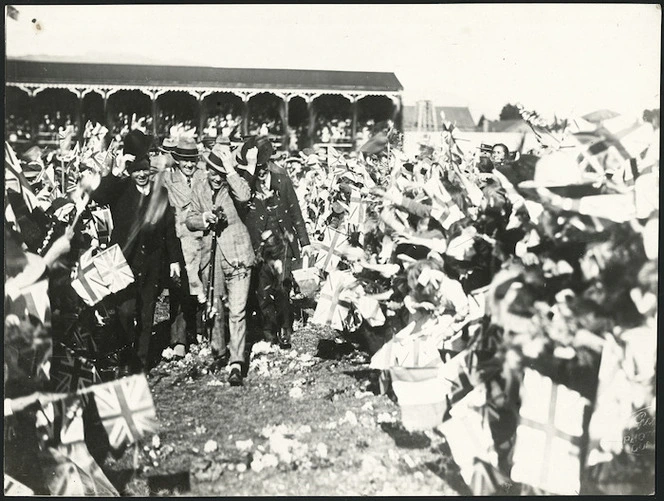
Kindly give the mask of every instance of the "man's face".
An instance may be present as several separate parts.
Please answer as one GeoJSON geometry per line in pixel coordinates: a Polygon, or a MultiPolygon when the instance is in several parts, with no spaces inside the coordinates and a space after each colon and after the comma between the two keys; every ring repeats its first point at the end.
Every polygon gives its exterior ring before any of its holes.
{"type": "Polygon", "coordinates": [[[136,186],[140,187],[144,187],[148,185],[150,181],[150,173],[149,169],[140,169],[142,170],[137,170],[131,173],[131,177],[136,186]]]}
{"type": "Polygon", "coordinates": [[[267,166],[257,166],[257,170],[256,174],[258,179],[262,182],[263,182],[267,179],[268,171],[267,166]]]}
{"type": "Polygon", "coordinates": [[[208,167],[207,170],[208,177],[208,181],[212,189],[216,191],[222,187],[225,181],[225,177],[220,173],[212,168],[208,167]]]}
{"type": "Polygon", "coordinates": [[[186,177],[191,177],[195,171],[196,165],[196,160],[192,159],[188,159],[186,160],[181,160],[177,162],[178,166],[182,172],[186,177]]]}
{"type": "Polygon", "coordinates": [[[491,159],[494,164],[497,163],[502,163],[505,161],[506,157],[506,152],[504,148],[502,147],[494,147],[492,150],[491,155],[491,159]]]}

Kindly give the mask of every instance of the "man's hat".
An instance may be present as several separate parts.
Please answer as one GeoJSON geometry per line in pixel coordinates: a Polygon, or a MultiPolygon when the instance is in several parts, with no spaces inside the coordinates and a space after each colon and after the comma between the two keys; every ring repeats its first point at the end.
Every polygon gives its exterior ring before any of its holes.
{"type": "Polygon", "coordinates": [[[199,151],[195,140],[191,137],[181,137],[177,142],[177,144],[171,152],[171,154],[176,161],[189,160],[196,160],[199,156],[199,151]]]}
{"type": "Polygon", "coordinates": [[[151,165],[149,160],[146,156],[133,161],[127,162],[126,167],[127,172],[130,174],[136,171],[141,170],[150,170],[151,165]]]}
{"type": "Polygon", "coordinates": [[[147,156],[153,142],[153,137],[144,133],[138,129],[134,129],[127,133],[123,140],[123,149],[124,153],[134,155],[136,159],[139,159],[147,156]]]}
{"type": "Polygon", "coordinates": [[[212,149],[207,155],[203,154],[203,158],[208,166],[217,172],[223,175],[226,175],[226,171],[223,165],[221,157],[223,153],[224,145],[220,144],[215,144],[212,149]]]}
{"type": "Polygon", "coordinates": [[[249,150],[254,147],[258,148],[257,166],[266,164],[274,152],[274,149],[271,142],[267,136],[253,136],[244,142],[237,157],[238,164],[245,166],[247,165],[246,155],[249,150]]]}
{"type": "Polygon", "coordinates": [[[175,149],[177,145],[177,141],[175,138],[171,137],[165,137],[162,144],[158,149],[162,152],[165,153],[170,153],[175,150],[175,149]]]}

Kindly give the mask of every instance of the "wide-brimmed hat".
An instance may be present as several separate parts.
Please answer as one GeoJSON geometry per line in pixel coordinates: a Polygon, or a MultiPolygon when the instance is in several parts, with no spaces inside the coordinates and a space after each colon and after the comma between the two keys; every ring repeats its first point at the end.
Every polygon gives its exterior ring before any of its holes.
{"type": "Polygon", "coordinates": [[[175,147],[171,152],[171,154],[176,161],[189,160],[196,160],[199,156],[199,152],[198,147],[195,140],[191,137],[183,137],[179,138],[175,147]]]}
{"type": "Polygon", "coordinates": [[[123,140],[123,149],[124,153],[133,155],[137,160],[147,156],[150,149],[153,143],[153,137],[144,133],[140,129],[135,129],[127,133],[123,140]]]}
{"type": "Polygon", "coordinates": [[[246,157],[247,152],[254,147],[258,148],[257,165],[261,165],[266,164],[274,152],[273,145],[267,136],[253,136],[246,140],[240,149],[237,159],[238,164],[244,166],[248,164],[246,157]]]}
{"type": "Polygon", "coordinates": [[[522,189],[567,187],[576,186],[591,185],[598,181],[597,174],[591,175],[585,174],[577,162],[575,155],[565,152],[556,152],[540,158],[536,163],[533,179],[520,182],[517,186],[522,189]]]}
{"type": "Polygon", "coordinates": [[[223,150],[228,147],[221,144],[215,144],[212,149],[208,154],[203,154],[202,156],[205,161],[207,165],[217,172],[223,175],[226,175],[226,171],[223,165],[222,158],[223,150]]]}
{"type": "Polygon", "coordinates": [[[175,138],[171,137],[166,137],[163,141],[161,146],[157,149],[162,152],[165,153],[170,153],[174,151],[177,145],[177,141],[175,138]]]}

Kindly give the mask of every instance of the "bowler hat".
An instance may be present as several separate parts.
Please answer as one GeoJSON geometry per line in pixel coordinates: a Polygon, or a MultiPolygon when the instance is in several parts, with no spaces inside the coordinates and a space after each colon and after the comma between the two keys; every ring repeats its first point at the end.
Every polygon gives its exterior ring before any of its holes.
{"type": "Polygon", "coordinates": [[[133,161],[127,162],[126,167],[127,172],[132,173],[139,170],[150,170],[150,162],[147,157],[143,157],[133,161]]]}
{"type": "Polygon", "coordinates": [[[254,136],[248,139],[242,146],[237,158],[238,164],[245,166],[247,165],[246,155],[249,150],[255,147],[258,148],[257,165],[261,165],[266,164],[274,152],[272,144],[268,137],[264,136],[260,137],[254,136]]]}
{"type": "Polygon", "coordinates": [[[171,154],[176,161],[189,160],[193,160],[197,159],[199,155],[199,151],[196,143],[194,139],[190,137],[181,137],[178,141],[176,147],[171,152],[171,154]]]}
{"type": "Polygon", "coordinates": [[[127,133],[123,140],[123,150],[125,154],[131,154],[137,159],[139,159],[147,156],[153,142],[153,137],[148,135],[147,135],[138,129],[134,129],[127,133]]]}

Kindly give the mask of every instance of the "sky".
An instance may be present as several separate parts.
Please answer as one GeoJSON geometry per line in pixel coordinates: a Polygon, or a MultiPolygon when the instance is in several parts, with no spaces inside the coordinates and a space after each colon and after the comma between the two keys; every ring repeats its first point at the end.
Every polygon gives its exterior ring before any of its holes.
{"type": "Polygon", "coordinates": [[[661,9],[659,5],[595,4],[337,5],[96,5],[74,6],[19,5],[19,20],[6,19],[6,57],[40,56],[69,61],[235,67],[311,69],[394,72],[404,87],[404,105],[414,104],[419,99],[430,99],[439,106],[468,106],[476,122],[482,114],[496,120],[504,104],[519,102],[545,116],[578,116],[602,108],[639,116],[645,108],[659,107],[660,74],[661,9]]]}

